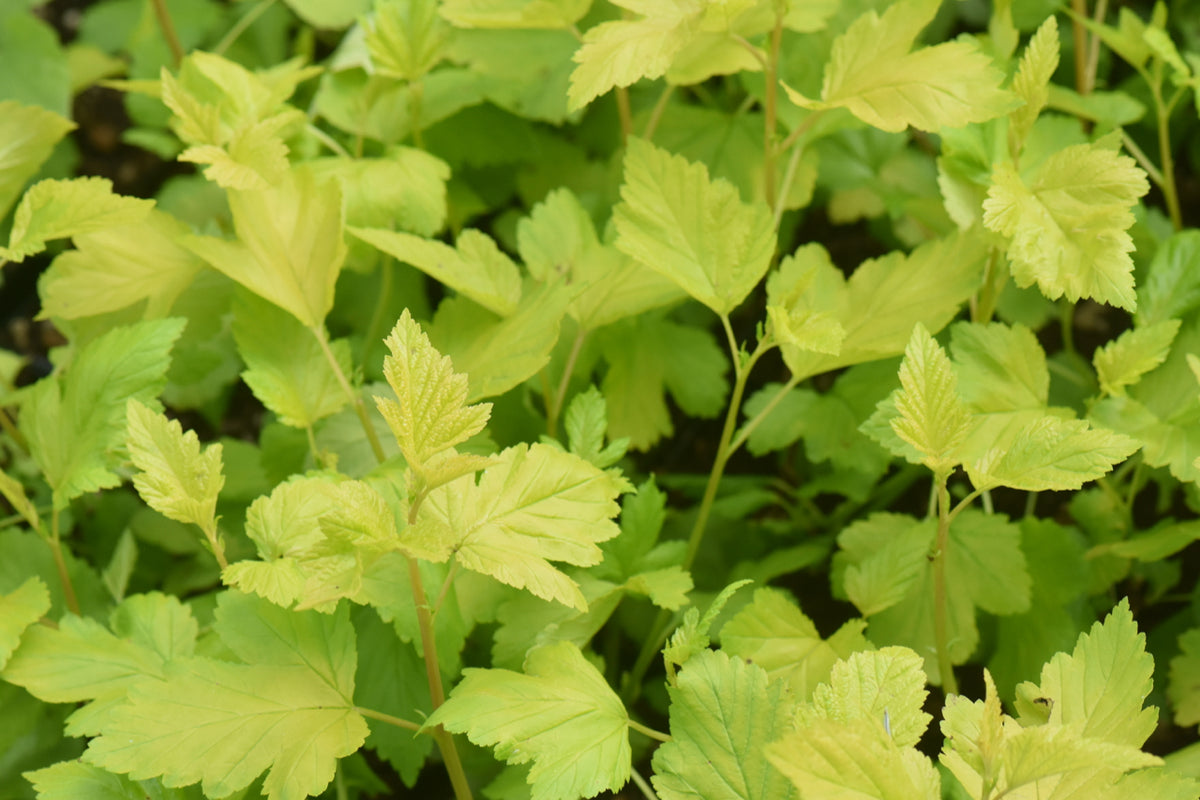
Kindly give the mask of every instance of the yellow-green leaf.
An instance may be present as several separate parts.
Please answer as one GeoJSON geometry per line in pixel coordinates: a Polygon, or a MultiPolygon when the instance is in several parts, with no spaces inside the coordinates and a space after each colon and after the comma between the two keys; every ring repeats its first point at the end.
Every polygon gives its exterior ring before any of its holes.
{"type": "Polygon", "coordinates": [[[153,508],[173,520],[197,525],[207,532],[216,528],[215,508],[219,493],[224,484],[221,443],[213,444],[201,451],[199,440],[193,431],[183,432],[180,423],[150,409],[135,399],[127,401],[128,430],[126,440],[132,462],[139,471],[132,480],[142,498],[153,508]]]}

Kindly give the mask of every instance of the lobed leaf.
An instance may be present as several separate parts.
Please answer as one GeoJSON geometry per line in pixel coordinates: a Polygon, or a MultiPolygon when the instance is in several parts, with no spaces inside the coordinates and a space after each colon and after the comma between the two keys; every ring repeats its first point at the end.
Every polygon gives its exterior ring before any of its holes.
{"type": "Polygon", "coordinates": [[[35,576],[29,578],[14,591],[0,596],[0,669],[2,671],[19,644],[22,633],[50,610],[50,595],[45,583],[39,578],[35,576]]]}
{"type": "Polygon", "coordinates": [[[528,774],[532,800],[567,800],[619,789],[630,778],[631,758],[627,729],[629,718],[622,702],[574,644],[562,642],[532,650],[525,661],[524,674],[498,669],[465,669],[463,679],[445,703],[426,720],[425,728],[441,725],[452,732],[465,733],[474,744],[493,747],[497,757],[511,764],[534,763],[528,774]]]}
{"type": "Polygon", "coordinates": [[[1181,325],[1178,319],[1169,319],[1153,325],[1131,329],[1124,332],[1117,338],[1097,350],[1092,357],[1097,372],[1101,390],[1105,394],[1124,396],[1126,387],[1137,382],[1143,374],[1150,372],[1165,361],[1181,325]]]}
{"type": "Polygon", "coordinates": [[[132,397],[127,404],[128,427],[126,440],[132,462],[139,471],[132,479],[139,494],[151,508],[176,521],[195,524],[208,532],[216,529],[216,503],[224,481],[221,443],[210,445],[201,452],[199,441],[194,431],[183,432],[180,423],[154,412],[132,397]]]}
{"type": "Polygon", "coordinates": [[[914,330],[899,372],[901,388],[894,401],[899,416],[889,421],[896,434],[922,454],[924,463],[937,473],[946,472],[958,463],[957,449],[969,430],[969,414],[958,392],[958,382],[949,358],[919,322],[914,330]]]}
{"type": "Polygon", "coordinates": [[[40,181],[25,193],[14,214],[8,248],[0,247],[0,257],[17,263],[44,250],[48,241],[99,231],[112,227],[135,224],[144,220],[154,206],[153,201],[113,194],[111,181],[96,176],[72,179],[40,181]]]}
{"type": "Polygon", "coordinates": [[[51,111],[36,105],[25,105],[14,100],[0,101],[0,141],[4,156],[0,160],[0,217],[5,216],[27,181],[35,175],[39,167],[49,158],[56,143],[75,127],[74,123],[51,111]]]}
{"type": "Polygon", "coordinates": [[[711,180],[706,167],[660,149],[642,139],[630,139],[625,157],[622,201],[614,210],[618,249],[674,281],[691,296],[723,316],[740,304],[766,273],[775,240],[770,210],[761,203],[743,204],[735,187],[722,179],[711,180]]]}
{"type": "Polygon", "coordinates": [[[1011,112],[1009,134],[1010,152],[1019,153],[1038,116],[1049,101],[1051,79],[1059,64],[1059,34],[1056,17],[1051,14],[1037,30],[1027,46],[1012,81],[1012,91],[1025,104],[1011,112]]]}

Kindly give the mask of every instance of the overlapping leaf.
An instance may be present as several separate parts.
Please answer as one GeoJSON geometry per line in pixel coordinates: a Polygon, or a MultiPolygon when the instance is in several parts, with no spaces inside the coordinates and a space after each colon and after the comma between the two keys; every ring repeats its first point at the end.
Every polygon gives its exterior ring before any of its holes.
{"type": "Polygon", "coordinates": [[[1005,450],[994,449],[966,467],[973,484],[978,488],[1004,486],[1031,491],[1058,490],[1077,490],[1086,482],[1100,478],[1138,449],[1141,445],[1130,437],[1107,430],[1093,428],[1086,422],[1047,415],[1022,427],[1005,450]]]}
{"type": "Polygon", "coordinates": [[[929,0],[908,0],[892,5],[881,15],[872,10],[863,14],[835,41],[825,73],[820,102],[809,99],[789,87],[788,93],[794,103],[811,108],[846,107],[860,119],[883,130],[898,132],[909,126],[932,132],[944,127],[960,127],[972,122],[981,122],[1009,111],[1014,105],[1011,94],[999,88],[1004,76],[972,40],[964,39],[912,50],[917,35],[932,19],[940,3],[929,0]]]}
{"type": "Polygon", "coordinates": [[[136,224],[144,220],[154,206],[153,201],[113,194],[111,181],[96,176],[63,180],[42,180],[26,192],[15,211],[7,249],[0,246],[0,257],[17,263],[44,250],[48,241],[99,231],[113,227],[136,224]]]}
{"type": "Polygon", "coordinates": [[[659,797],[669,800],[715,796],[716,787],[722,787],[723,795],[751,800],[785,800],[796,795],[784,777],[768,764],[763,748],[792,729],[793,702],[784,682],[769,682],[767,673],[758,666],[720,652],[704,651],[688,661],[678,676],[678,684],[669,688],[671,741],[661,746],[654,752],[652,782],[659,797]]]}
{"type": "Polygon", "coordinates": [[[619,789],[628,780],[631,764],[625,707],[597,670],[572,643],[562,642],[533,650],[525,661],[524,674],[505,670],[468,668],[448,700],[426,721],[426,728],[439,724],[454,732],[464,733],[476,744],[494,747],[496,755],[511,764],[533,763],[528,776],[533,800],[567,800],[619,789]]]}
{"type": "Polygon", "coordinates": [[[733,185],[721,179],[710,180],[707,168],[635,138],[629,140],[625,160],[621,202],[614,211],[618,249],[667,277],[718,314],[726,314],[741,303],[763,276],[771,259],[775,237],[770,210],[763,203],[743,203],[733,185]]]}
{"type": "Polygon", "coordinates": [[[612,518],[619,512],[615,497],[630,488],[625,480],[606,472],[576,456],[545,444],[519,445],[506,449],[483,473],[477,486],[470,475],[435,490],[421,507],[415,529],[408,535],[429,542],[429,549],[450,551],[462,566],[493,577],[506,584],[528,590],[539,597],[584,610],[587,605],[575,582],[549,563],[556,560],[586,567],[600,562],[604,553],[596,545],[620,533],[612,518]]]}
{"type": "Polygon", "coordinates": [[[0,596],[0,671],[4,668],[26,629],[35,622],[50,609],[50,599],[47,587],[37,576],[28,579],[13,592],[0,596]]]}
{"type": "Polygon", "coordinates": [[[0,217],[4,217],[27,181],[34,176],[41,165],[50,155],[56,143],[75,127],[74,123],[40,106],[22,104],[14,100],[0,101],[0,142],[3,149],[3,157],[0,161],[0,217]]]}
{"type": "Polygon", "coordinates": [[[1071,145],[1044,159],[1030,176],[1020,175],[1009,162],[996,165],[984,207],[984,225],[1007,238],[1007,252],[1016,282],[1023,287],[1037,283],[1042,292],[1052,300],[1063,296],[1072,301],[1085,297],[1134,311],[1136,303],[1133,287],[1132,241],[1127,231],[1135,219],[1130,209],[1149,188],[1145,175],[1131,159],[1099,144],[1071,145]]]}

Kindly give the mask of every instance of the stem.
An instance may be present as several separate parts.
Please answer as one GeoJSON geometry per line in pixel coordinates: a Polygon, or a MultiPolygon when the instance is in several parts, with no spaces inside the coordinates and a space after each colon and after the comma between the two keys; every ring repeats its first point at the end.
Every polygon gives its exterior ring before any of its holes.
{"type": "Polygon", "coordinates": [[[378,720],[405,729],[419,732],[422,728],[419,724],[400,718],[381,712],[366,708],[356,706],[355,709],[360,715],[368,718],[378,720]]]}
{"type": "Polygon", "coordinates": [[[615,91],[615,95],[623,143],[631,135],[633,129],[629,93],[627,87],[617,87],[615,91]]]}
{"type": "Polygon", "coordinates": [[[0,429],[11,437],[14,442],[26,455],[30,454],[28,443],[13,422],[11,417],[6,409],[0,407],[0,429]]]}
{"type": "Polygon", "coordinates": [[[326,146],[329,150],[342,157],[348,159],[352,157],[346,149],[331,136],[314,124],[308,123],[305,128],[307,133],[326,146]]]}
{"type": "Polygon", "coordinates": [[[214,520],[214,523],[211,528],[206,527],[202,529],[206,539],[222,572],[228,567],[228,563],[224,554],[214,520]]]}
{"type": "Polygon", "coordinates": [[[432,611],[432,616],[436,617],[441,608],[459,568],[459,561],[453,560],[441,587],[432,611]]]}
{"type": "Polygon", "coordinates": [[[1000,252],[993,246],[989,251],[988,259],[985,266],[983,286],[978,296],[978,300],[972,299],[972,321],[982,323],[990,322],[995,312],[999,297],[1008,278],[1008,270],[1000,269],[998,259],[1000,252]]]}
{"type": "Polygon", "coordinates": [[[649,727],[630,718],[627,723],[630,728],[641,733],[650,738],[662,742],[671,742],[673,738],[669,735],[656,730],[649,727]]]}
{"type": "Polygon", "coordinates": [[[314,327],[310,329],[316,338],[342,389],[353,405],[365,432],[367,439],[378,462],[383,463],[386,459],[381,443],[367,414],[366,408],[359,393],[355,392],[351,387],[342,369],[330,347],[323,328],[314,327]]]}
{"type": "Polygon", "coordinates": [[[377,295],[375,305],[367,327],[363,333],[363,344],[360,356],[360,363],[366,363],[370,347],[377,341],[383,338],[379,333],[379,329],[382,325],[393,290],[394,275],[393,262],[392,258],[385,256],[380,263],[380,283],[377,289],[377,295]]]}
{"type": "Polygon", "coordinates": [[[52,509],[51,520],[51,537],[49,541],[56,567],[64,593],[64,598],[69,611],[77,616],[81,613],[79,603],[68,572],[61,546],[59,524],[59,510],[56,503],[52,509]]]}
{"type": "Polygon", "coordinates": [[[799,382],[793,375],[754,417],[750,418],[743,426],[731,442],[729,446],[730,453],[736,452],[747,440],[752,433],[757,428],[782,400],[799,382]]]}
{"type": "Polygon", "coordinates": [[[650,785],[641,776],[634,768],[631,772],[631,779],[635,784],[647,800],[658,800],[657,796],[650,785]]]}
{"type": "Polygon", "coordinates": [[[804,148],[798,145],[793,146],[781,187],[779,187],[773,214],[773,226],[776,231],[780,228],[782,217],[786,209],[787,199],[797,171],[800,158],[804,148]]]}
{"type": "MultiPolygon", "coordinates": [[[[1100,37],[1094,33],[1089,33],[1088,40],[1087,57],[1085,71],[1084,94],[1090,93],[1094,90],[1100,52],[1100,37]]],[[[1102,25],[1107,14],[1107,0],[1098,0],[1092,16],[1097,25],[1102,25]]]]}
{"type": "Polygon", "coordinates": [[[934,478],[938,488],[938,526],[935,552],[931,555],[933,572],[935,645],[943,689],[947,695],[959,693],[948,648],[946,593],[946,553],[950,523],[949,504],[949,493],[946,487],[947,475],[939,475],[934,478]]]}
{"type": "Polygon", "coordinates": [[[777,68],[783,28],[783,18],[781,14],[776,16],[776,23],[771,33],[770,48],[764,64],[765,73],[764,136],[764,195],[767,206],[774,207],[776,199],[776,160],[778,153],[782,151],[776,149],[775,138],[777,122],[777,106],[778,94],[777,68]]]}
{"type": "Polygon", "coordinates": [[[1158,139],[1163,181],[1161,187],[1174,230],[1179,232],[1183,227],[1182,218],[1176,186],[1174,165],[1169,133],[1169,119],[1171,108],[1177,100],[1178,92],[1169,105],[1163,105],[1158,87],[1152,87],[1155,102],[1158,130],[1158,139]]]}
{"type": "Polygon", "coordinates": [[[1089,16],[1086,6],[1086,0],[1070,0],[1073,13],[1072,26],[1074,53],[1075,88],[1078,93],[1086,94],[1087,49],[1086,32],[1080,20],[1085,19],[1089,16]]]}
{"type": "Polygon", "coordinates": [[[152,5],[160,28],[172,54],[174,67],[177,69],[184,56],[184,50],[176,32],[172,19],[166,5],[166,0],[152,0],[152,5]]]}
{"type": "Polygon", "coordinates": [[[258,4],[240,18],[215,47],[212,51],[214,54],[221,55],[260,17],[274,4],[277,0],[262,0],[258,4]]]}
{"type": "Polygon", "coordinates": [[[1121,128],[1122,141],[1125,148],[1135,159],[1143,170],[1146,171],[1153,183],[1161,188],[1164,182],[1163,175],[1128,134],[1121,128]]]}
{"type": "Polygon", "coordinates": [[[424,150],[421,126],[421,120],[423,101],[423,82],[418,80],[410,83],[409,88],[409,107],[410,121],[414,148],[424,150]]]}
{"type": "Polygon", "coordinates": [[[642,133],[642,138],[648,141],[652,139],[670,98],[675,90],[674,85],[667,84],[664,89],[652,110],[642,133]]]}
{"type": "Polygon", "coordinates": [[[551,397],[551,401],[547,408],[547,434],[552,437],[556,436],[558,419],[563,407],[575,364],[588,333],[587,329],[580,327],[573,342],[557,389],[551,397]]]}
{"type": "Polygon", "coordinates": [[[780,152],[786,151],[802,136],[810,130],[815,124],[828,111],[825,109],[820,109],[810,113],[784,140],[779,147],[780,152]]]}

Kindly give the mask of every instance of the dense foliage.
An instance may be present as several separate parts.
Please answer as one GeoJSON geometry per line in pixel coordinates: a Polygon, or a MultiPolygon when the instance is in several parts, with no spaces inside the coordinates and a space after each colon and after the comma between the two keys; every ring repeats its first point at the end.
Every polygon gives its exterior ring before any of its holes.
{"type": "Polygon", "coordinates": [[[0,251],[12,349],[0,357],[0,493],[11,509],[0,529],[0,797],[73,798],[476,796],[565,800],[607,793],[662,798],[1189,800],[1200,797],[1200,600],[1195,543],[1200,531],[1200,234],[1196,230],[1200,29],[1185,7],[1029,0],[106,0],[80,8],[24,1],[0,9],[0,251]]]}

